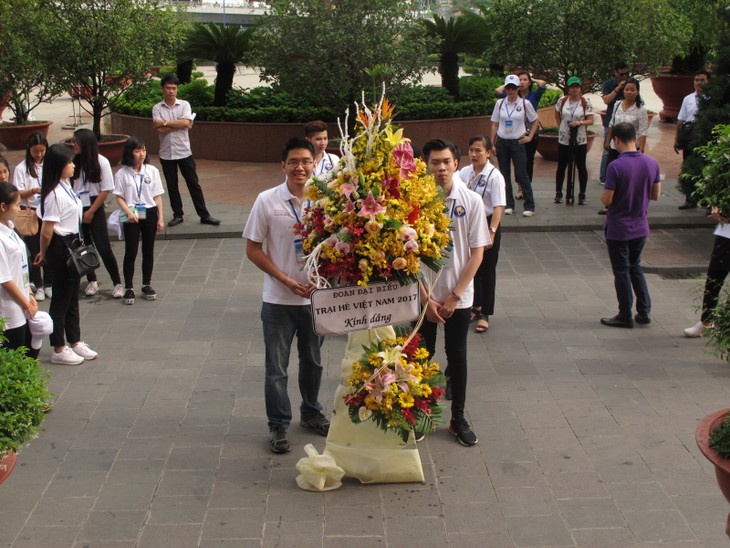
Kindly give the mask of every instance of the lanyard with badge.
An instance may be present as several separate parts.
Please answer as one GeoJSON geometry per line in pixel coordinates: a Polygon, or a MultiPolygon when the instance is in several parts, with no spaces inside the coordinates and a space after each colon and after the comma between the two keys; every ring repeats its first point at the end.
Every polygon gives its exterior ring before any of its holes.
{"type": "MultiPolygon", "coordinates": [[[[297,263],[303,264],[306,260],[306,256],[303,249],[303,237],[295,235],[293,242],[297,263]]],[[[298,225],[301,222],[298,214],[292,202],[292,199],[288,199],[288,203],[295,217],[298,225]]]]}
{"type": "MultiPolygon", "coordinates": [[[[62,181],[59,181],[59,187],[60,185],[73,201],[75,207],[77,203],[77,197],[72,188],[62,181]]],[[[81,234],[82,232],[81,228],[82,218],[83,214],[81,208],[78,208],[78,233],[81,234]]]]}
{"type": "Polygon", "coordinates": [[[142,220],[146,219],[146,212],[147,206],[142,200],[142,192],[143,184],[148,184],[151,180],[146,174],[146,170],[143,164],[140,174],[134,174],[134,184],[137,196],[137,201],[134,205],[138,219],[142,220]],[[137,177],[139,177],[139,184],[137,184],[137,177]]]}
{"type": "Polygon", "coordinates": [[[518,101],[515,101],[511,112],[508,107],[509,103],[508,99],[503,99],[503,103],[504,109],[507,114],[508,119],[504,121],[504,132],[507,134],[511,134],[513,130],[514,126],[514,122],[512,119],[513,114],[518,107],[519,103],[518,101]]]}
{"type": "Polygon", "coordinates": [[[333,169],[333,165],[329,156],[329,154],[325,152],[323,157],[318,166],[316,174],[319,175],[327,173],[333,169]]]}

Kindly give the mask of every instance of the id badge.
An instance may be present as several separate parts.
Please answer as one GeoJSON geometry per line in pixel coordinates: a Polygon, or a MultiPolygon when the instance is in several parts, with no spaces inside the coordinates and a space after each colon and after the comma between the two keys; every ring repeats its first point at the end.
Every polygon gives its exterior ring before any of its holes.
{"type": "Polygon", "coordinates": [[[82,191],[78,193],[78,194],[81,200],[83,208],[84,207],[90,207],[91,205],[90,196],[90,192],[88,191],[82,191]]]}
{"type": "Polygon", "coordinates": [[[135,206],[136,212],[138,219],[142,220],[146,219],[146,205],[144,204],[136,204],[135,206]]]}
{"type": "Polygon", "coordinates": [[[506,120],[505,123],[505,133],[511,133],[513,129],[514,120],[506,120]]]}
{"type": "Polygon", "coordinates": [[[298,263],[304,263],[306,259],[306,256],[303,249],[303,238],[294,238],[294,247],[295,251],[296,259],[298,263]]]}
{"type": "Polygon", "coordinates": [[[27,264],[22,264],[22,275],[24,287],[29,287],[30,283],[29,274],[29,265],[27,264]]]}

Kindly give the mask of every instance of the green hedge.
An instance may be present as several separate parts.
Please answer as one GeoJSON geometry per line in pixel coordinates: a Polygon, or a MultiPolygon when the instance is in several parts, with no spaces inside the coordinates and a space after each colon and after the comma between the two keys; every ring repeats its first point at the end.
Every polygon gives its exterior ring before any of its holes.
{"type": "MultiPolygon", "coordinates": [[[[235,89],[230,92],[227,107],[212,107],[214,87],[201,78],[179,87],[178,97],[188,101],[194,106],[198,121],[219,121],[269,123],[304,123],[313,119],[335,122],[341,113],[327,107],[312,106],[304,98],[267,87],[259,87],[248,90],[235,89]]],[[[455,101],[444,88],[429,86],[396,86],[388,90],[388,95],[396,107],[397,120],[401,121],[446,118],[485,116],[490,114],[496,101],[494,89],[502,83],[502,78],[466,76],[460,79],[461,100],[455,101]]],[[[158,80],[154,79],[131,87],[111,103],[112,110],[119,113],[150,118],[152,106],[163,99],[158,80]]],[[[548,89],[543,96],[539,106],[555,104],[562,95],[560,91],[548,89]]]]}

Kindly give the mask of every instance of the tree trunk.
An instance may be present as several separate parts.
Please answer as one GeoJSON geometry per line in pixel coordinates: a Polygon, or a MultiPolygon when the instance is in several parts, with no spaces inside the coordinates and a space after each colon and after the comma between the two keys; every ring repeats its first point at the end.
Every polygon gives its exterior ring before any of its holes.
{"type": "Polygon", "coordinates": [[[440,68],[442,83],[442,87],[445,88],[454,99],[458,100],[459,96],[459,79],[458,74],[459,70],[458,59],[458,54],[454,53],[445,53],[441,55],[440,64],[440,68]]]}
{"type": "Polygon", "coordinates": [[[178,62],[176,70],[177,76],[181,84],[185,84],[190,83],[192,79],[193,65],[193,60],[184,61],[178,62]]]}
{"type": "Polygon", "coordinates": [[[214,106],[225,106],[228,92],[232,89],[234,76],[236,68],[234,63],[221,63],[223,62],[217,64],[216,69],[217,74],[215,86],[214,106]]]}

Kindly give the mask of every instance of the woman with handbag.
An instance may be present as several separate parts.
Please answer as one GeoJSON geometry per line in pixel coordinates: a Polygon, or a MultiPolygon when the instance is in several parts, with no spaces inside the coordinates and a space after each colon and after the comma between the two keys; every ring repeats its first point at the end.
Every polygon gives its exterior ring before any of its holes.
{"type": "MultiPolygon", "coordinates": [[[[121,280],[118,264],[111,247],[104,209],[104,202],[114,187],[113,175],[110,163],[105,157],[99,154],[96,135],[90,129],[79,129],[74,132],[72,143],[75,155],[74,159],[75,169],[72,179],[74,190],[81,200],[83,207],[82,229],[85,241],[95,246],[114,285],[112,296],[116,298],[122,298],[124,292],[121,280]]],[[[96,271],[91,271],[87,276],[86,296],[95,296],[99,290],[96,271]]]]}
{"type": "Polygon", "coordinates": [[[49,148],[44,161],[40,209],[42,222],[40,233],[40,250],[33,263],[37,265],[46,264],[50,270],[53,282],[53,296],[49,312],[54,324],[50,342],[54,348],[51,359],[52,363],[67,365],[78,365],[85,360],[94,360],[98,354],[81,340],[79,306],[79,274],[68,261],[71,250],[79,239],[82,214],[82,203],[71,187],[70,179],[74,173],[73,152],[66,145],[56,144],[49,148]]]}
{"type": "MultiPolygon", "coordinates": [[[[20,208],[21,210],[15,221],[15,230],[22,236],[27,247],[31,259],[36,256],[40,248],[39,222],[36,210],[40,202],[41,184],[44,157],[49,146],[45,136],[41,133],[34,133],[27,139],[25,160],[15,167],[13,179],[13,184],[19,191],[21,199],[20,208]]],[[[30,282],[35,288],[35,299],[39,302],[52,297],[52,284],[49,269],[45,267],[40,267],[30,264],[30,282]]]]}

